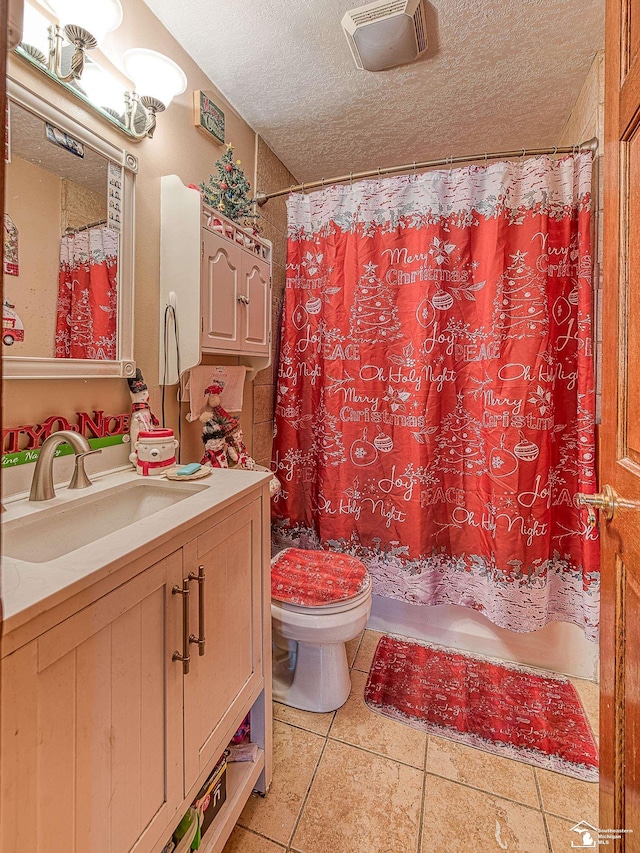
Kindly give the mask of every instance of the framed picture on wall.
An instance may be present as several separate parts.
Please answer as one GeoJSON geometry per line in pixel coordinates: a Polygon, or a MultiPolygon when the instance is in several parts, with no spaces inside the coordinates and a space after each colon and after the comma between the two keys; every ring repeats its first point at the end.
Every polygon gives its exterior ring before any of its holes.
{"type": "Polygon", "coordinates": [[[195,126],[202,130],[207,136],[222,144],[225,142],[225,114],[211,99],[207,93],[203,91],[198,90],[194,92],[194,120],[195,126]]]}

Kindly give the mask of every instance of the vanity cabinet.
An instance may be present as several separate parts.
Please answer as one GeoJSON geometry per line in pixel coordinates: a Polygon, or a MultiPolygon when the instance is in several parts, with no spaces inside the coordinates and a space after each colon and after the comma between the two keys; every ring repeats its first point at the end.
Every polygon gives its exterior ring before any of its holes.
{"type": "Polygon", "coordinates": [[[179,642],[179,613],[172,595],[173,586],[182,582],[182,555],[177,551],[5,658],[3,669],[2,744],[2,812],[1,833],[3,853],[77,851],[120,853],[131,850],[142,836],[146,836],[144,850],[163,837],[167,823],[183,799],[182,775],[175,747],[182,733],[181,695],[183,674],[171,660],[170,648],[179,642]]]}
{"type": "Polygon", "coordinates": [[[64,618],[2,659],[1,751],[2,755],[0,853],[160,853],[247,713],[251,716],[252,740],[260,746],[258,762],[228,765],[226,802],[202,840],[201,853],[220,852],[252,789],[267,790],[271,772],[270,604],[268,542],[269,494],[264,480],[248,494],[166,542],[164,556],[140,571],[140,562],[113,575],[112,588],[105,593],[103,578],[96,586],[96,598],[85,605],[64,618]],[[188,639],[189,667],[180,659],[188,639]]]}
{"type": "Polygon", "coordinates": [[[178,382],[178,348],[181,373],[199,364],[205,355],[232,355],[249,368],[249,380],[257,371],[269,367],[271,355],[271,243],[243,228],[203,203],[199,192],[184,185],[176,175],[168,175],[161,179],[160,358],[160,378],[167,386],[178,382]],[[172,323],[167,326],[167,306],[175,311],[177,336],[172,323]]]}

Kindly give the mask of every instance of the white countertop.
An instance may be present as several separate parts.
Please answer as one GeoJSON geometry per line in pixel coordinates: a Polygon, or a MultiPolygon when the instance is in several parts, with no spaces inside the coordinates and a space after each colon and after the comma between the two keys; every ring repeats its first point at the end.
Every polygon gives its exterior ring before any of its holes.
{"type": "MultiPolygon", "coordinates": [[[[214,469],[209,477],[186,482],[203,488],[180,501],[61,556],[45,562],[28,562],[3,556],[1,585],[3,609],[3,634],[8,634],[31,619],[121,568],[150,549],[171,540],[178,532],[205,520],[207,516],[269,481],[271,474],[260,471],[214,469]]],[[[2,526],[19,527],[20,520],[29,521],[42,512],[56,507],[74,509],[71,504],[76,503],[80,518],[85,503],[87,513],[91,511],[92,497],[126,483],[144,480],[156,483],[160,478],[142,478],[130,469],[96,476],[92,486],[81,491],[58,487],[56,497],[50,501],[30,502],[24,497],[7,501],[2,518],[2,526]]],[[[162,485],[169,489],[174,482],[162,478],[162,485]]],[[[175,482],[176,487],[184,490],[185,483],[175,482]]]]}

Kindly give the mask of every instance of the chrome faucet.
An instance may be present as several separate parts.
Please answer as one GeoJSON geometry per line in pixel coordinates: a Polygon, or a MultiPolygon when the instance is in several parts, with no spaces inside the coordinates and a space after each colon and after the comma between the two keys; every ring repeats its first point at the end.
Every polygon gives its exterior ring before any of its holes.
{"type": "Polygon", "coordinates": [[[53,462],[56,450],[60,445],[66,443],[70,444],[76,454],[74,473],[69,485],[69,489],[80,489],[88,487],[91,483],[84,469],[84,460],[86,456],[96,453],[101,453],[100,449],[92,450],[87,439],[80,434],[69,430],[62,430],[52,434],[44,441],[36,462],[29,498],[30,501],[38,501],[49,500],[55,497],[55,491],[53,481],[53,462]]]}

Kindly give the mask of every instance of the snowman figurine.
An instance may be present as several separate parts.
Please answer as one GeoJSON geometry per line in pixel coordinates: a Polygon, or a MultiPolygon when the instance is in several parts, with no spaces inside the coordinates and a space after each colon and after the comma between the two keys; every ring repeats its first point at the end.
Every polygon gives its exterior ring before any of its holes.
{"type": "Polygon", "coordinates": [[[149,404],[149,392],[140,369],[137,369],[135,377],[127,379],[129,387],[132,402],[130,422],[130,435],[131,447],[134,448],[138,438],[138,434],[142,431],[148,432],[153,430],[159,426],[159,421],[151,411],[149,404]]]}
{"type": "Polygon", "coordinates": [[[225,424],[212,418],[203,425],[202,438],[205,448],[204,454],[201,460],[201,465],[209,465],[214,468],[228,468],[226,449],[225,424]]]}

